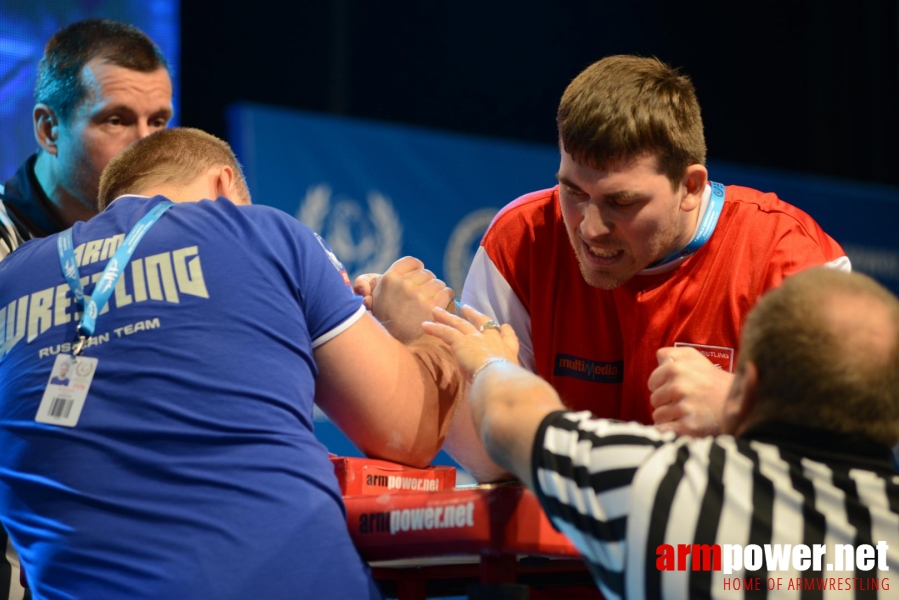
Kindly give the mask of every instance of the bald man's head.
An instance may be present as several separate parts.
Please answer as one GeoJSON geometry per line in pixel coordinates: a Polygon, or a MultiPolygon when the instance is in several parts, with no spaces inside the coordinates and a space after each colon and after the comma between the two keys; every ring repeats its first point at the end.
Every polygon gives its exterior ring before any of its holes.
{"type": "Polygon", "coordinates": [[[868,276],[820,267],[789,277],[781,287],[767,294],[751,312],[744,327],[738,373],[751,362],[757,371],[755,419],[778,420],[868,437],[889,446],[899,441],[899,300],[868,276]]]}

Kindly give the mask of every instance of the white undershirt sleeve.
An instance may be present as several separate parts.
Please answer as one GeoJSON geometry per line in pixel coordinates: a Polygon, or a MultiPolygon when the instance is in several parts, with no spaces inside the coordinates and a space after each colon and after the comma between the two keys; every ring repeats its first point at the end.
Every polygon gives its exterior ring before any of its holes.
{"type": "Polygon", "coordinates": [[[466,278],[462,293],[462,302],[487,315],[499,323],[508,323],[515,331],[520,341],[519,361],[524,368],[536,373],[533,348],[530,315],[522,302],[496,267],[482,246],[478,248],[466,278]]]}

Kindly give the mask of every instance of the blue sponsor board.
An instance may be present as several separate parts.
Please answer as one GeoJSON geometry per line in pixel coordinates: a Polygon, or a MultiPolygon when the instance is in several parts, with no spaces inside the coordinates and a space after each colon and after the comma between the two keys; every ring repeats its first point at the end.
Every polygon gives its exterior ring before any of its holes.
{"type": "MultiPolygon", "coordinates": [[[[274,206],[295,215],[323,235],[352,276],[365,272],[383,271],[396,257],[413,254],[457,290],[461,287],[470,260],[493,215],[500,208],[523,193],[554,186],[559,154],[554,145],[537,145],[241,103],[228,110],[229,137],[246,171],[255,202],[274,206]]],[[[868,273],[899,294],[899,188],[709,161],[710,178],[726,185],[735,184],[772,192],[809,213],[846,249],[857,270],[868,273]]]]}
{"type": "Polygon", "coordinates": [[[727,184],[735,184],[775,193],[783,200],[809,213],[827,233],[839,242],[846,251],[855,270],[871,276],[899,295],[899,188],[890,186],[793,173],[740,165],[710,161],[709,168],[711,179],[727,184]]]}
{"type": "Polygon", "coordinates": [[[231,108],[228,113],[229,139],[244,167],[254,202],[274,206],[294,215],[322,235],[352,276],[367,272],[383,272],[396,258],[413,254],[459,292],[468,266],[484,232],[498,209],[524,193],[554,186],[559,154],[555,147],[522,143],[280,109],[242,103],[231,108]]]}

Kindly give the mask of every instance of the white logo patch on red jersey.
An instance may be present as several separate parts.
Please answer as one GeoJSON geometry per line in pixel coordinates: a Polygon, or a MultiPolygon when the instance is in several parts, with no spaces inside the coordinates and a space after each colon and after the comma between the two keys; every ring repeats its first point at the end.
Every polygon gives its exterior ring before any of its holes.
{"type": "Polygon", "coordinates": [[[682,342],[675,342],[674,346],[677,347],[685,346],[694,348],[707,358],[718,367],[728,372],[733,372],[733,364],[735,352],[733,348],[697,344],[682,342]]]}

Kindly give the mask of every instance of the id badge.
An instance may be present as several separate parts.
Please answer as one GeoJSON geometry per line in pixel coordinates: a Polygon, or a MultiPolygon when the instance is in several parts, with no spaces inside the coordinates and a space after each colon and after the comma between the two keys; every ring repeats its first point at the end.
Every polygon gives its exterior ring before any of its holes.
{"type": "Polygon", "coordinates": [[[43,395],[35,420],[39,422],[69,427],[73,427],[77,424],[96,370],[98,359],[81,356],[76,359],[72,356],[59,354],[56,358],[48,383],[43,395]]]}

